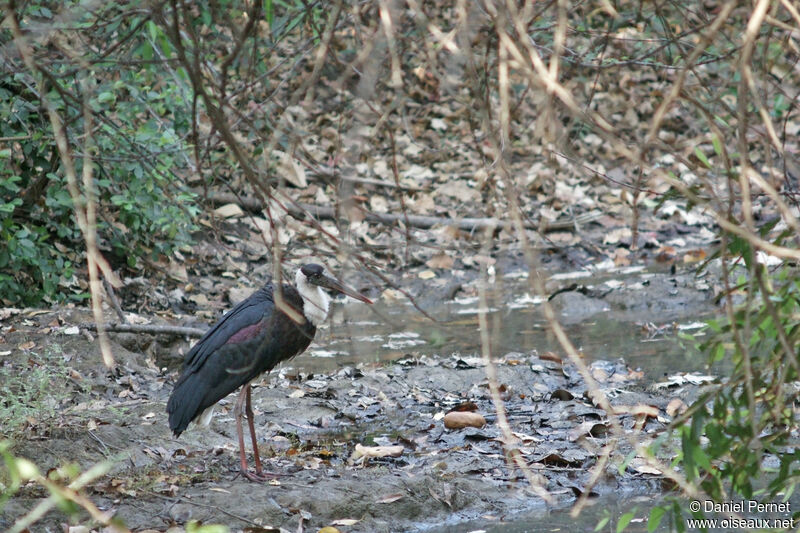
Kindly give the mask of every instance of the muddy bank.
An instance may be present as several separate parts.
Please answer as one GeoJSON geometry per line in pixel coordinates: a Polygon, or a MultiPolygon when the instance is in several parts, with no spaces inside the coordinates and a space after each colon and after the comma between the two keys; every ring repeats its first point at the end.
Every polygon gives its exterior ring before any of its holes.
{"type": "MultiPolygon", "coordinates": [[[[14,428],[14,451],[47,469],[74,460],[84,469],[105,458],[117,461],[110,474],[90,487],[89,496],[101,510],[112,512],[132,530],[162,530],[194,520],[256,531],[315,530],[332,524],[343,532],[411,531],[466,521],[500,522],[546,505],[530,488],[522,473],[507,463],[482,360],[471,353],[441,358],[407,356],[388,363],[354,365],[315,375],[288,365],[257,382],[253,395],[260,450],[267,469],[277,475],[272,483],[254,484],[239,477],[232,397],[223,402],[209,428],[193,426],[177,440],[167,430],[164,408],[178,361],[114,346],[121,368],[113,377],[99,369],[96,346],[79,336],[57,335],[65,326],[52,314],[16,315],[17,327],[4,335],[11,349],[3,368],[5,373],[49,369],[53,380],[63,380],[49,407],[14,428]],[[455,408],[483,414],[486,426],[451,430],[444,427],[443,416],[455,408]],[[354,458],[356,446],[402,446],[398,457],[354,458]],[[35,346],[17,349],[28,341],[35,346]]],[[[606,414],[591,403],[576,369],[550,354],[507,353],[496,360],[498,379],[515,438],[514,448],[523,456],[533,476],[553,495],[555,505],[568,505],[582,493],[609,435],[606,414]]],[[[626,406],[620,420],[628,432],[654,433],[661,430],[684,401],[688,403],[698,386],[679,380],[671,386],[653,388],[643,383],[642,374],[620,361],[592,363],[592,372],[617,406],[626,406]],[[642,406],[647,414],[633,414],[642,406]]],[[[617,467],[631,448],[621,443],[592,491],[593,496],[651,493],[664,490],[662,479],[636,458],[622,474],[617,467]]],[[[45,494],[31,485],[9,501],[0,518],[0,529],[7,529],[18,516],[34,507],[45,494]]],[[[36,531],[56,531],[67,520],[64,514],[52,513],[36,526],[36,531]]]]}

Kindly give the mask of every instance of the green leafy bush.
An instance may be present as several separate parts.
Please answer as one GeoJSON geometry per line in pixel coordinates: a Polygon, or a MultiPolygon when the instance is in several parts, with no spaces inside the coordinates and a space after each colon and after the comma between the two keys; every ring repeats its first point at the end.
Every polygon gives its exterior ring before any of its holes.
{"type": "MultiPolygon", "coordinates": [[[[752,500],[768,503],[786,501],[793,493],[800,479],[800,452],[795,445],[797,425],[795,407],[800,399],[797,383],[800,363],[800,278],[794,265],[784,265],[772,273],[756,260],[756,251],[747,240],[729,237],[724,261],[736,256],[743,258],[745,272],[737,277],[735,289],[743,295],[743,301],[735,305],[729,318],[708,321],[702,342],[686,337],[708,356],[711,363],[722,363],[731,367],[729,378],[703,393],[653,450],[654,455],[669,442],[678,442],[675,461],[688,481],[700,489],[703,496],[718,502],[752,500]]],[[[671,512],[679,530],[685,530],[687,507],[676,500],[654,508],[648,529],[653,532],[666,512],[671,512]]],[[[702,510],[690,513],[692,518],[704,518],[702,510]]]]}
{"type": "MultiPolygon", "coordinates": [[[[88,39],[83,55],[70,55],[67,49],[30,40],[38,70],[31,72],[20,56],[6,58],[11,67],[0,72],[0,187],[0,298],[7,305],[32,305],[41,301],[86,297],[70,281],[76,269],[85,267],[83,236],[77,226],[73,205],[46,106],[54,107],[64,124],[79,181],[86,153],[93,153],[93,185],[97,203],[98,246],[115,267],[138,266],[142,257],[156,259],[190,242],[197,208],[179,173],[188,166],[187,142],[192,91],[177,77],[168,78],[154,53],[162,41],[146,30],[148,23],[135,4],[122,7],[112,4],[91,12],[75,7],[69,15],[81,14],[71,31],[88,39]],[[91,112],[92,144],[88,144],[85,134],[86,107],[91,112]],[[81,69],[91,63],[91,80],[81,69]]],[[[45,3],[27,3],[16,11],[22,31],[32,16],[51,19],[59,8],[45,3]]],[[[6,28],[0,31],[0,46],[15,48],[12,32],[6,28]]]]}

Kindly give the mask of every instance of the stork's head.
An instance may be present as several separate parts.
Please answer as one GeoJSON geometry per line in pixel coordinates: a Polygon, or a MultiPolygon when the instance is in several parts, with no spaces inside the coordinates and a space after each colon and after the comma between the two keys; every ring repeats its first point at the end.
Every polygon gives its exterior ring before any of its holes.
{"type": "Polygon", "coordinates": [[[296,277],[296,284],[299,292],[304,301],[303,314],[316,326],[320,325],[327,317],[330,299],[326,292],[321,289],[325,288],[344,294],[368,304],[372,304],[371,300],[352,289],[344,285],[334,278],[326,274],[324,267],[318,264],[310,263],[302,266],[298,271],[296,277]]]}

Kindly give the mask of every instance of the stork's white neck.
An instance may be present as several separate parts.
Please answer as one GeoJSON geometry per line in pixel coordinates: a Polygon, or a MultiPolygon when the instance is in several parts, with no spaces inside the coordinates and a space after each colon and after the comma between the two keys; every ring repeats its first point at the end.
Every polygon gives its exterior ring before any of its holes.
{"type": "Polygon", "coordinates": [[[303,300],[303,313],[308,320],[316,327],[323,323],[326,319],[328,314],[330,299],[328,295],[321,287],[310,284],[302,270],[298,270],[296,276],[296,285],[299,293],[303,300]]]}

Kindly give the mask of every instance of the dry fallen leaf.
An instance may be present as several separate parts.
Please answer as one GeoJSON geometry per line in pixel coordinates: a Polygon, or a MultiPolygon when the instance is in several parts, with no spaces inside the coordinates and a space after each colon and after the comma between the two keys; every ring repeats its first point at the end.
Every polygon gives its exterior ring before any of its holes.
{"type": "Polygon", "coordinates": [[[631,253],[627,248],[619,247],[614,250],[612,258],[614,262],[614,265],[618,267],[623,266],[629,266],[631,263],[630,257],[631,253]]]}
{"type": "Polygon", "coordinates": [[[427,280],[432,279],[436,277],[436,275],[433,271],[429,270],[419,272],[418,276],[420,279],[427,280]]]}
{"type": "Polygon", "coordinates": [[[560,232],[551,232],[547,234],[548,240],[553,242],[562,246],[570,246],[576,244],[582,240],[580,236],[579,236],[573,232],[562,231],[560,232]]]}
{"type": "Polygon", "coordinates": [[[446,254],[442,253],[433,256],[426,262],[426,266],[433,269],[438,268],[445,269],[449,269],[453,267],[454,262],[454,258],[446,254]]]}
{"type": "Polygon", "coordinates": [[[583,422],[579,425],[571,429],[568,434],[568,439],[572,442],[576,441],[582,437],[587,436],[597,438],[605,436],[607,432],[607,427],[603,424],[592,420],[583,422]]]}
{"type": "Polygon", "coordinates": [[[304,190],[308,185],[304,168],[292,157],[288,154],[278,150],[274,150],[271,155],[278,160],[278,170],[283,178],[288,182],[297,187],[304,190]]]}
{"type": "Polygon", "coordinates": [[[445,427],[449,429],[461,429],[467,427],[472,427],[481,428],[486,424],[486,420],[481,414],[472,412],[453,411],[446,414],[443,419],[445,427]]]}
{"type": "Polygon", "coordinates": [[[378,500],[376,500],[376,503],[392,503],[401,499],[405,496],[401,493],[396,493],[384,497],[378,500]]]}
{"type": "Polygon", "coordinates": [[[677,252],[675,248],[671,246],[663,246],[656,252],[656,261],[661,262],[668,262],[674,260],[677,252]]]}
{"type": "Polygon", "coordinates": [[[239,303],[249,297],[253,292],[252,288],[232,287],[228,289],[228,299],[231,304],[235,305],[239,303]]]}
{"type": "Polygon", "coordinates": [[[205,294],[201,293],[197,293],[189,296],[188,299],[199,306],[204,307],[208,306],[209,301],[205,294]]]}
{"type": "Polygon", "coordinates": [[[629,467],[635,470],[636,472],[644,474],[660,475],[664,473],[660,470],[650,465],[642,458],[636,457],[630,463],[629,467]]]}
{"type": "Polygon", "coordinates": [[[364,446],[357,443],[355,449],[351,457],[352,462],[364,458],[399,457],[404,452],[404,447],[400,445],[390,446],[364,446]]]}
{"type": "Polygon", "coordinates": [[[188,281],[188,275],[187,270],[185,265],[174,261],[170,260],[167,270],[168,275],[173,279],[184,283],[188,281]]]}
{"type": "Polygon", "coordinates": [[[382,196],[375,195],[370,198],[370,208],[372,212],[379,213],[385,213],[389,212],[389,205],[386,199],[382,196]]]}
{"type": "Polygon", "coordinates": [[[612,230],[605,234],[603,241],[604,244],[616,244],[624,240],[629,241],[632,237],[632,232],[630,228],[625,227],[612,230]]]}
{"type": "Polygon", "coordinates": [[[470,401],[462,402],[451,409],[450,412],[474,412],[478,410],[478,406],[474,402],[470,401]]]}
{"type": "Polygon", "coordinates": [[[559,388],[553,391],[551,395],[552,399],[560,401],[570,401],[574,399],[574,395],[568,390],[559,388]]]}
{"type": "Polygon", "coordinates": [[[420,192],[414,197],[407,200],[407,207],[413,212],[419,214],[429,214],[435,211],[436,207],[436,203],[431,195],[420,192]]]}
{"type": "Polygon", "coordinates": [[[332,527],[333,526],[350,526],[354,525],[360,521],[359,519],[338,519],[331,522],[332,527]]]}
{"type": "Polygon", "coordinates": [[[609,373],[605,369],[598,367],[593,367],[591,370],[591,374],[594,379],[599,382],[603,382],[607,381],[609,377],[609,373]]]}
{"type": "Polygon", "coordinates": [[[435,196],[440,197],[443,195],[453,198],[463,203],[471,202],[480,200],[480,193],[474,189],[468,186],[466,182],[459,180],[457,181],[449,181],[441,185],[435,189],[435,196]]]}
{"type": "Polygon", "coordinates": [[[657,418],[659,413],[658,408],[654,406],[641,404],[631,406],[619,405],[615,406],[615,411],[618,413],[628,413],[634,416],[639,417],[657,418]]]}
{"type": "Polygon", "coordinates": [[[686,252],[683,258],[683,262],[687,264],[695,263],[703,261],[706,259],[707,255],[705,251],[701,249],[697,249],[693,250],[690,250],[686,252]]]}
{"type": "Polygon", "coordinates": [[[242,216],[244,213],[240,206],[238,204],[230,203],[222,206],[214,210],[214,214],[222,218],[229,218],[242,216]]]}
{"type": "Polygon", "coordinates": [[[405,298],[401,291],[394,289],[390,288],[384,290],[381,294],[381,298],[388,302],[393,302],[405,298]]]}
{"type": "Polygon", "coordinates": [[[687,410],[688,406],[679,398],[673,398],[667,405],[665,410],[668,416],[673,417],[679,413],[683,413],[687,410]]]}

